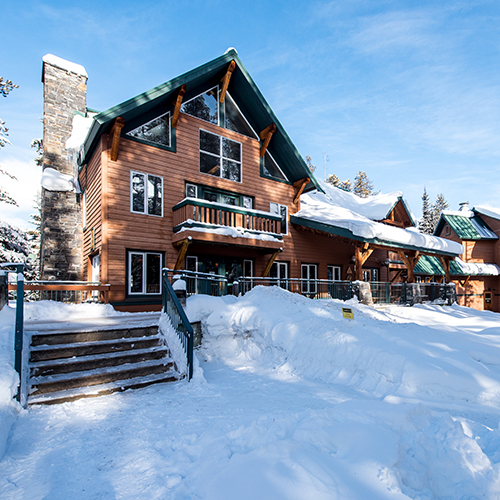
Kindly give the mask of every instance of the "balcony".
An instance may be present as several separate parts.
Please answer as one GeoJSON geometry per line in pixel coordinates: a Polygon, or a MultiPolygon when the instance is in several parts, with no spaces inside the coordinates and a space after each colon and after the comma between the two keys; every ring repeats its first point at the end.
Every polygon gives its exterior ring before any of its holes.
{"type": "Polygon", "coordinates": [[[174,217],[174,243],[189,236],[194,239],[217,243],[226,243],[247,246],[256,246],[266,248],[279,248],[283,245],[281,229],[282,221],[280,216],[266,212],[192,198],[186,198],[173,207],[174,217]]]}

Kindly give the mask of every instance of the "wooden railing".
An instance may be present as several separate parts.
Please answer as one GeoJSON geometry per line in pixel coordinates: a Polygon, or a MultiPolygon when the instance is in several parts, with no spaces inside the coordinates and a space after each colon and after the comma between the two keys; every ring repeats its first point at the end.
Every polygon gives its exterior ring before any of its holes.
{"type": "Polygon", "coordinates": [[[271,233],[281,239],[281,230],[282,220],[281,216],[265,212],[196,199],[191,198],[187,198],[182,201],[173,207],[174,215],[174,231],[178,231],[184,227],[204,227],[208,229],[222,227],[239,228],[250,232],[261,233],[271,233]]]}
{"type": "MultiPolygon", "coordinates": [[[[24,285],[24,290],[27,301],[50,300],[72,303],[79,303],[87,301],[91,301],[109,303],[109,296],[110,284],[103,285],[90,282],[53,282],[43,281],[32,282],[26,281],[24,285]]],[[[17,292],[17,284],[9,283],[8,288],[9,292],[17,292]]]]}

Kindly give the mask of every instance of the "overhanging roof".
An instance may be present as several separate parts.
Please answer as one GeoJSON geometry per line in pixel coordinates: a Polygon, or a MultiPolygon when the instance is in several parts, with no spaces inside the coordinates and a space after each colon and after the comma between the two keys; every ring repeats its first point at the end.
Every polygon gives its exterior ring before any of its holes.
{"type": "Polygon", "coordinates": [[[322,189],[258,88],[244,67],[234,49],[230,49],[223,55],[211,61],[150,90],[96,115],[85,140],[81,164],[88,162],[102,134],[109,133],[117,117],[121,117],[127,122],[135,119],[141,115],[151,113],[157,108],[172,109],[172,104],[180,88],[184,83],[187,87],[184,102],[194,97],[218,84],[225,73],[230,62],[234,60],[236,64],[229,86],[229,92],[245,117],[258,133],[273,123],[277,126],[268,149],[288,178],[292,183],[306,177],[311,179],[305,190],[322,189]]]}
{"type": "Polygon", "coordinates": [[[405,244],[380,238],[366,238],[355,234],[347,228],[337,226],[301,217],[295,215],[291,215],[290,218],[291,223],[311,229],[362,242],[385,247],[388,249],[402,249],[416,251],[423,253],[429,253],[435,255],[455,257],[461,254],[452,252],[425,247],[409,244],[405,244]]]}
{"type": "Polygon", "coordinates": [[[497,240],[498,237],[479,216],[470,217],[467,215],[452,214],[442,213],[434,234],[440,234],[446,222],[461,240],[482,240],[486,239],[493,240],[497,240]]]}

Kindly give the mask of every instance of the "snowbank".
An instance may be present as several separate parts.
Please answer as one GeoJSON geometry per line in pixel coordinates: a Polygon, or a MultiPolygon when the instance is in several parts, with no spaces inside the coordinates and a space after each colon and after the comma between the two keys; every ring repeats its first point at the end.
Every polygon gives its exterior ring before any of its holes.
{"type": "Polygon", "coordinates": [[[39,301],[33,302],[25,303],[25,309],[24,313],[26,321],[46,321],[50,320],[59,321],[70,321],[74,319],[93,318],[104,317],[125,316],[131,313],[116,311],[110,304],[81,303],[83,304],[69,304],[53,301],[39,301]]]}

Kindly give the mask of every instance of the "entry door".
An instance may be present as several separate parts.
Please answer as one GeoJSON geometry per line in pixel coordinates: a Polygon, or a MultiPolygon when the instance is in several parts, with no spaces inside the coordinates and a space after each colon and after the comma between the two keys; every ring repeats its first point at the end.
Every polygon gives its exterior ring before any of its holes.
{"type": "Polygon", "coordinates": [[[490,292],[486,291],[485,293],[484,291],[484,310],[492,310],[492,292],[490,292]]]}
{"type": "MultiPolygon", "coordinates": [[[[92,257],[92,263],[91,261],[92,266],[91,281],[95,283],[99,283],[99,254],[96,255],[92,257]]],[[[92,293],[92,297],[94,300],[98,300],[99,292],[97,291],[93,291],[92,293]]]]}

